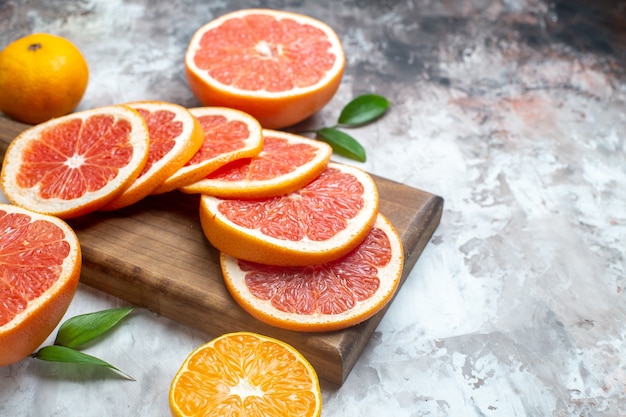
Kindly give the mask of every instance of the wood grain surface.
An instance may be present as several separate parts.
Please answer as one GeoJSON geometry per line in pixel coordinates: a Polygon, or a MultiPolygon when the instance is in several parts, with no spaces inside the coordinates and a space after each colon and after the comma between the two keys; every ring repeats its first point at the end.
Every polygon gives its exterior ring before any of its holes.
{"type": "MultiPolygon", "coordinates": [[[[83,253],[83,267],[81,281],[88,285],[179,322],[205,331],[214,336],[233,331],[252,331],[278,338],[296,347],[310,360],[321,378],[339,386],[343,383],[384,314],[384,310],[364,323],[341,331],[326,333],[302,333],[283,330],[266,325],[251,317],[234,302],[223,284],[219,264],[218,253],[204,237],[198,218],[199,197],[175,192],[149,197],[130,207],[109,213],[95,213],[68,221],[79,236],[83,253]]],[[[442,198],[417,189],[375,176],[381,199],[380,210],[394,225],[400,234],[404,245],[405,261],[402,282],[405,280],[439,223],[443,206],[442,198]]],[[[0,156],[3,156],[10,141],[28,126],[0,117],[0,156]]]]}

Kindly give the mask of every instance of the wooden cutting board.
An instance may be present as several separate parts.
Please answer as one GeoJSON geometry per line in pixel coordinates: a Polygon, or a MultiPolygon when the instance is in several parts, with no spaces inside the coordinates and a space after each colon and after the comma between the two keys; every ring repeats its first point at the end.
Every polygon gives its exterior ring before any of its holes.
{"type": "MultiPolygon", "coordinates": [[[[321,378],[338,385],[342,384],[383,316],[384,310],[362,324],[341,331],[317,334],[286,331],[263,324],[250,316],[233,301],[223,284],[219,266],[218,253],[204,237],[198,218],[199,197],[176,192],[149,197],[130,207],[111,213],[94,213],[68,222],[78,234],[83,253],[82,282],[138,306],[142,306],[164,316],[207,332],[215,336],[232,331],[253,331],[280,339],[294,346],[308,358],[321,378]]],[[[402,281],[403,283],[440,221],[443,205],[443,198],[379,177],[374,177],[379,188],[381,212],[389,218],[400,234],[404,245],[405,263],[402,281]]],[[[10,141],[28,126],[0,117],[0,156],[3,156],[10,141]]]]}

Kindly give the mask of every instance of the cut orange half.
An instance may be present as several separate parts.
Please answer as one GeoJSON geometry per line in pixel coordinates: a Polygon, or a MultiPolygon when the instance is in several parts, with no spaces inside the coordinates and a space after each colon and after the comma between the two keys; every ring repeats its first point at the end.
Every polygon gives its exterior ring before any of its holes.
{"type": "Polygon", "coordinates": [[[223,335],[194,350],[185,360],[173,379],[169,393],[169,401],[172,414],[177,417],[213,416],[218,417],[227,416],[288,417],[317,417],[321,415],[322,399],[318,377],[314,369],[304,356],[287,343],[265,336],[248,332],[237,332],[223,335]]]}
{"type": "Polygon", "coordinates": [[[222,253],[220,258],[224,279],[228,290],[239,305],[254,317],[268,324],[289,330],[314,332],[339,330],[359,323],[371,317],[387,305],[397,290],[403,270],[403,249],[401,239],[389,221],[379,213],[376,223],[364,241],[349,254],[335,261],[320,265],[297,267],[277,267],[242,261],[222,253]]]}
{"type": "Polygon", "coordinates": [[[345,65],[345,57],[341,43],[334,30],[324,23],[308,16],[289,12],[265,9],[245,9],[226,14],[206,24],[195,33],[190,42],[185,57],[186,74],[191,89],[202,104],[236,108],[255,116],[265,128],[278,129],[300,122],[315,113],[331,100],[340,85],[345,65]]]}
{"type": "Polygon", "coordinates": [[[198,120],[185,108],[176,104],[158,101],[144,101],[125,104],[140,113],[148,125],[150,140],[148,160],[138,178],[115,199],[101,209],[106,210],[113,210],[128,206],[142,199],[151,193],[193,157],[203,144],[204,134],[198,120]]]}
{"type": "Polygon", "coordinates": [[[207,194],[225,198],[263,198],[279,196],[295,191],[317,178],[326,167],[332,154],[332,148],[326,143],[289,133],[265,129],[263,133],[264,138],[262,151],[256,156],[242,159],[232,162],[218,169],[196,183],[181,188],[182,192],[207,194]]]}
{"type": "Polygon", "coordinates": [[[262,128],[257,120],[248,114],[234,109],[219,107],[202,107],[189,109],[190,113],[197,119],[204,133],[204,141],[200,148],[189,161],[161,184],[153,193],[158,194],[174,190],[198,181],[217,169],[233,161],[257,155],[262,150],[263,142],[262,128]]]}
{"type": "Polygon", "coordinates": [[[92,109],[57,118],[27,129],[13,140],[6,151],[0,176],[3,192],[12,203],[39,212],[66,218],[79,216],[100,208],[119,195],[138,177],[148,159],[149,137],[147,125],[138,112],[126,106],[118,105],[92,109]]]}
{"type": "Polygon", "coordinates": [[[72,229],[64,222],[57,217],[40,214],[12,205],[0,204],[0,366],[12,364],[26,357],[42,344],[59,323],[73,299],[79,280],[82,262],[79,241],[72,229]]]}
{"type": "Polygon", "coordinates": [[[207,195],[201,196],[200,219],[204,233],[215,248],[236,258],[272,265],[308,265],[324,263],[340,258],[356,247],[369,232],[376,218],[379,201],[377,187],[371,176],[358,168],[331,162],[323,173],[309,184],[294,192],[282,196],[264,199],[224,199],[207,195]]]}

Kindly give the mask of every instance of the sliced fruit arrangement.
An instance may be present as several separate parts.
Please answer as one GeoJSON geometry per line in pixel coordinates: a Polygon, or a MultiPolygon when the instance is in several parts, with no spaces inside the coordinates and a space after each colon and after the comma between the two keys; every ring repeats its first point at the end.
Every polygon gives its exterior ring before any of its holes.
{"type": "Polygon", "coordinates": [[[298,123],[315,113],[331,100],[340,85],[345,65],[345,55],[340,40],[332,28],[320,21],[304,15],[282,11],[265,9],[245,9],[226,14],[215,19],[198,29],[190,41],[185,58],[186,75],[191,89],[204,106],[222,106],[236,108],[251,114],[266,128],[278,129],[298,123]]]}
{"type": "MultiPolygon", "coordinates": [[[[263,137],[261,125],[251,116],[238,110],[216,107],[208,107],[188,109],[172,103],[157,101],[147,101],[95,108],[54,119],[27,129],[12,141],[5,154],[0,175],[0,184],[8,201],[31,210],[65,219],[84,215],[96,210],[110,211],[131,205],[151,194],[160,194],[192,183],[230,162],[259,155],[263,145],[263,137]]],[[[322,153],[327,145],[302,137],[322,153]]],[[[315,158],[310,164],[326,165],[328,157],[325,162],[315,158]]],[[[312,176],[304,171],[301,176],[312,176]]]]}
{"type": "Polygon", "coordinates": [[[144,101],[125,104],[140,113],[146,122],[149,130],[149,153],[148,158],[138,178],[118,196],[101,209],[112,210],[133,204],[150,194],[167,179],[181,168],[193,157],[203,144],[204,140],[204,133],[197,119],[185,108],[176,104],[159,101],[144,101]]]}
{"type": "MultiPolygon", "coordinates": [[[[264,9],[247,9],[221,16],[199,29],[189,43],[184,64],[191,89],[204,107],[188,108],[162,101],[141,101],[92,109],[53,119],[27,129],[12,142],[5,153],[0,179],[3,194],[15,205],[0,205],[0,366],[15,362],[31,354],[60,321],[77,287],[81,265],[80,246],[75,234],[61,219],[84,215],[96,210],[111,211],[132,205],[147,196],[175,191],[200,194],[199,217],[205,237],[219,252],[223,280],[234,300],[254,318],[279,328],[308,332],[334,331],[361,323],[383,309],[392,298],[400,282],[404,259],[401,239],[392,225],[379,211],[379,195],[373,177],[358,168],[330,161],[333,150],[327,143],[276,130],[300,122],[321,109],[335,95],[344,72],[345,58],[340,40],[329,26],[313,18],[293,13],[264,9]]],[[[245,415],[288,416],[320,416],[322,404],[318,377],[308,361],[289,344],[257,334],[244,332],[223,335],[191,352],[174,378],[170,390],[170,404],[173,415],[245,415]]]]}
{"type": "Polygon", "coordinates": [[[363,242],[347,255],[337,260],[323,264],[298,267],[284,267],[259,264],[236,259],[222,252],[220,260],[226,286],[233,297],[249,314],[268,324],[290,330],[316,332],[337,330],[358,324],[374,315],[386,305],[394,295],[400,281],[403,268],[403,252],[401,239],[391,224],[383,215],[379,214],[376,223],[363,242]]]}
{"type": "Polygon", "coordinates": [[[171,176],[164,181],[153,193],[158,194],[171,191],[198,181],[215,170],[233,161],[243,158],[253,157],[261,151],[263,144],[262,128],[256,119],[247,113],[234,109],[219,107],[203,107],[189,109],[190,113],[198,120],[204,133],[204,141],[197,153],[171,176]]]}
{"type": "Polygon", "coordinates": [[[379,200],[375,182],[366,172],[352,166],[329,162],[328,168],[314,180],[297,191],[282,196],[264,199],[223,199],[208,195],[201,196],[200,217],[203,230],[209,241],[219,250],[237,258],[270,265],[301,266],[329,262],[346,254],[356,247],[369,232],[376,218],[379,200]]]}
{"type": "Polygon", "coordinates": [[[87,110],[47,121],[27,129],[13,140],[6,151],[0,175],[0,184],[7,199],[13,203],[31,210],[64,218],[76,217],[100,208],[114,199],[135,181],[143,169],[148,158],[149,144],[149,133],[147,125],[141,115],[130,107],[118,105],[87,110]]]}
{"type": "Polygon", "coordinates": [[[40,214],[10,204],[0,204],[0,366],[12,364],[28,356],[44,341],[60,321],[69,306],[78,285],[82,262],[80,245],[77,237],[71,228],[57,217],[40,214]]]}
{"type": "MultiPolygon", "coordinates": [[[[371,317],[385,307],[395,294],[402,275],[404,254],[401,239],[391,224],[378,210],[379,198],[376,186],[372,178],[360,169],[330,161],[323,172],[310,182],[296,190],[276,197],[256,198],[223,198],[207,194],[202,195],[200,201],[200,220],[207,239],[221,252],[220,263],[225,284],[235,301],[252,316],[268,324],[289,330],[310,332],[333,331],[356,325],[371,317]]],[[[267,160],[268,164],[280,165],[281,158],[267,160]]]]}
{"type": "Polygon", "coordinates": [[[402,271],[402,245],[395,231],[379,212],[379,195],[373,178],[359,168],[330,161],[332,150],[328,144],[294,134],[265,129],[251,116],[241,111],[219,107],[185,108],[166,102],[138,102],[125,105],[103,107],[52,120],[27,130],[10,144],[0,178],[7,197],[17,205],[63,218],[79,216],[96,209],[112,210],[130,205],[151,193],[159,193],[178,188],[185,193],[201,193],[199,215],[203,231],[210,243],[221,252],[221,265],[226,285],[236,302],[253,316],[274,326],[301,331],[329,331],[351,326],[368,318],[384,307],[394,294],[402,271]]]}
{"type": "Polygon", "coordinates": [[[324,142],[316,141],[294,134],[264,129],[263,134],[263,144],[262,151],[256,156],[249,158],[243,158],[228,164],[218,169],[199,181],[189,185],[181,187],[181,191],[188,193],[201,193],[226,198],[263,198],[280,196],[297,190],[312,181],[324,171],[332,155],[332,148],[324,142]]]}
{"type": "Polygon", "coordinates": [[[199,347],[187,357],[173,379],[169,393],[169,403],[173,415],[179,417],[204,416],[269,416],[316,417],[321,415],[322,399],[319,382],[316,372],[306,358],[294,348],[286,343],[263,335],[248,332],[227,333],[199,347]]]}

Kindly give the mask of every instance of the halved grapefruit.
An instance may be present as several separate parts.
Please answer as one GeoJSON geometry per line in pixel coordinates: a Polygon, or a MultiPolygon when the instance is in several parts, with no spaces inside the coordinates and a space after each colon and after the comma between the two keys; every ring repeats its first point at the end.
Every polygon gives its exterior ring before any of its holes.
{"type": "Polygon", "coordinates": [[[257,118],[265,128],[278,129],[300,122],[315,113],[331,100],[340,85],[345,65],[345,57],[340,40],[332,28],[318,20],[301,14],[267,9],[245,9],[226,14],[199,28],[189,43],[185,58],[186,75],[191,89],[203,105],[222,106],[236,108],[246,112],[257,118]]]}
{"type": "Polygon", "coordinates": [[[10,204],[0,204],[0,366],[12,364],[28,356],[47,338],[61,320],[72,300],[78,285],[82,262],[80,245],[77,237],[71,228],[57,217],[40,214],[10,204]]]}
{"type": "Polygon", "coordinates": [[[204,233],[215,248],[236,258],[272,265],[308,265],[329,262],[344,255],[356,247],[367,235],[376,219],[379,201],[376,184],[370,175],[356,167],[331,162],[323,173],[313,181],[296,191],[282,196],[263,199],[223,199],[208,195],[201,196],[200,219],[204,233]]]}
{"type": "Polygon", "coordinates": [[[264,129],[263,134],[264,139],[262,151],[256,156],[242,159],[232,162],[218,169],[199,181],[181,188],[182,192],[208,194],[224,198],[265,198],[283,195],[297,190],[319,176],[326,168],[332,154],[332,148],[324,142],[289,133],[264,129]]]}
{"type": "Polygon", "coordinates": [[[142,116],[135,110],[123,105],[116,105],[82,111],[48,121],[25,130],[12,141],[5,154],[0,179],[2,189],[8,201],[31,210],[64,218],[76,217],[100,208],[121,194],[140,174],[148,158],[149,142],[148,128],[142,116]]]}
{"type": "Polygon", "coordinates": [[[359,323],[371,317],[383,308],[392,298],[398,287],[402,273],[404,256],[401,239],[391,224],[383,215],[379,214],[373,228],[363,242],[349,254],[337,260],[324,264],[299,267],[280,267],[242,261],[222,253],[220,259],[225,283],[229,291],[238,304],[251,315],[268,324],[289,330],[314,332],[339,330],[359,323]]]}
{"type": "Polygon", "coordinates": [[[188,109],[190,113],[197,119],[204,133],[204,141],[200,148],[192,158],[159,186],[152,194],[158,194],[171,191],[193,183],[200,180],[217,169],[233,161],[254,156],[261,151],[263,144],[262,128],[256,119],[246,113],[234,109],[219,107],[201,107],[188,109]]]}

